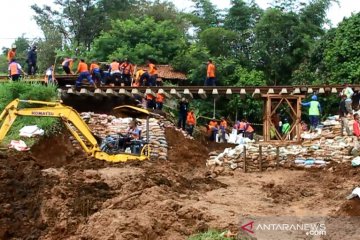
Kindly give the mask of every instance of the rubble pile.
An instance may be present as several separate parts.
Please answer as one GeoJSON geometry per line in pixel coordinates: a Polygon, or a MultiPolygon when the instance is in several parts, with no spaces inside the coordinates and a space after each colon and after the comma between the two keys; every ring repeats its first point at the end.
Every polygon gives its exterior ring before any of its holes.
{"type": "Polygon", "coordinates": [[[314,133],[304,132],[301,137],[305,139],[301,145],[294,145],[280,146],[262,143],[253,143],[249,142],[239,145],[234,148],[227,148],[222,153],[216,152],[211,152],[206,166],[223,166],[233,170],[238,169],[244,169],[244,159],[246,155],[246,170],[251,172],[260,170],[260,144],[261,146],[261,166],[262,170],[273,170],[277,167],[286,168],[322,168],[334,161],[338,163],[350,161],[354,156],[349,156],[350,150],[356,145],[357,141],[352,136],[341,136],[341,123],[335,120],[328,120],[323,123],[323,127],[314,133]]]}

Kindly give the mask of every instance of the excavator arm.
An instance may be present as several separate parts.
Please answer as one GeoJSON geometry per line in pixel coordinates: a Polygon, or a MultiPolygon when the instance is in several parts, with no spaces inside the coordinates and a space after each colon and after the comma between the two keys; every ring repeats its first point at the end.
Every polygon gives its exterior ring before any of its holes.
{"type": "Polygon", "coordinates": [[[82,119],[76,110],[57,102],[48,102],[29,100],[23,100],[15,99],[6,106],[0,116],[0,123],[2,122],[0,129],[0,143],[2,141],[10,129],[12,125],[18,116],[47,117],[60,118],[70,132],[79,143],[85,152],[89,155],[98,159],[113,162],[124,162],[130,160],[144,160],[149,158],[150,150],[146,156],[143,151],[140,156],[137,156],[129,154],[121,154],[111,155],[101,151],[99,147],[96,139],[87,125],[82,119]],[[27,108],[19,109],[18,104],[22,102],[32,104],[44,105],[44,107],[34,108],[27,108]],[[88,144],[88,145],[84,142],[79,133],[81,134],[88,144]]]}

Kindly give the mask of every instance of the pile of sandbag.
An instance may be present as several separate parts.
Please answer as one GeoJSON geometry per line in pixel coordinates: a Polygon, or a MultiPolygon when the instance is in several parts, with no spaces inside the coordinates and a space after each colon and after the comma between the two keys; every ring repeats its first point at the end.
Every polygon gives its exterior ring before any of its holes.
{"type": "MultiPolygon", "coordinates": [[[[129,124],[132,120],[132,118],[116,118],[115,116],[104,114],[98,114],[91,112],[85,112],[80,114],[83,120],[87,123],[93,134],[103,139],[108,135],[119,133],[126,134],[129,124]]],[[[149,118],[149,140],[146,139],[148,130],[147,128],[146,119],[136,119],[138,123],[138,127],[141,131],[141,135],[142,139],[149,142],[151,151],[151,158],[154,159],[167,160],[167,154],[168,146],[165,135],[165,129],[161,119],[149,118]]],[[[76,143],[75,139],[73,143],[76,143]]]]}
{"type": "Polygon", "coordinates": [[[332,139],[321,138],[317,140],[310,141],[306,141],[301,145],[291,145],[278,147],[270,144],[266,145],[262,145],[261,150],[262,154],[260,159],[260,145],[251,143],[243,144],[239,145],[234,148],[228,148],[221,152],[210,152],[207,164],[209,166],[213,166],[215,165],[227,167],[232,170],[244,168],[244,160],[246,155],[246,167],[247,171],[260,171],[260,161],[261,159],[261,164],[262,170],[273,170],[277,167],[288,168],[296,167],[297,168],[322,168],[329,164],[333,161],[338,163],[350,161],[353,157],[349,155],[350,150],[355,146],[355,138],[338,136],[332,139]]]}

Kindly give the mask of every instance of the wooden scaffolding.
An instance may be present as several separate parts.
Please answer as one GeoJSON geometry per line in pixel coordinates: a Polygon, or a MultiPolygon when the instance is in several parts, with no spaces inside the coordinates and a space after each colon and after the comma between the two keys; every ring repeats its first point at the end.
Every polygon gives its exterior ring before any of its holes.
{"type": "Polygon", "coordinates": [[[301,118],[301,101],[306,97],[303,95],[289,95],[267,94],[263,94],[262,97],[264,101],[264,117],[263,134],[265,142],[275,141],[283,143],[288,142],[301,142],[301,130],[300,126],[301,118]],[[287,134],[282,134],[277,127],[275,121],[278,109],[285,104],[289,109],[289,119],[291,120],[290,129],[287,134]]]}

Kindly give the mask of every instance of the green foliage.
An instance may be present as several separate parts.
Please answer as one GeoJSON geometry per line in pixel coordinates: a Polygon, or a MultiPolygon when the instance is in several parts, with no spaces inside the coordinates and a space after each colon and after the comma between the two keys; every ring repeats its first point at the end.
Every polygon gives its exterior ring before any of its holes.
{"type": "Polygon", "coordinates": [[[145,19],[125,20],[126,21],[119,20],[113,21],[111,30],[107,32],[102,33],[100,37],[96,39],[90,55],[101,60],[111,60],[112,58],[121,59],[127,57],[132,61],[139,64],[144,63],[149,57],[155,60],[159,63],[169,63],[176,55],[176,54],[186,46],[186,42],[185,35],[177,29],[173,27],[171,21],[163,21],[157,22],[152,18],[143,18],[145,19]]]}
{"type": "Polygon", "coordinates": [[[204,233],[200,233],[192,236],[187,239],[190,240],[230,240],[234,238],[228,238],[223,236],[224,234],[218,231],[214,230],[210,230],[204,233]]]}
{"type": "MultiPolygon", "coordinates": [[[[6,83],[0,84],[0,107],[1,111],[12,101],[17,98],[27,100],[54,101],[58,99],[56,88],[58,87],[51,85],[47,86],[39,84],[30,84],[19,82],[12,82],[10,83],[6,83]]],[[[45,134],[51,134],[59,131],[61,127],[61,122],[57,119],[53,118],[41,117],[25,117],[20,116],[16,120],[12,126],[3,144],[7,144],[10,140],[19,139],[19,130],[23,127],[27,125],[36,125],[45,131],[45,134]]],[[[20,107],[37,107],[39,106],[22,103],[21,102],[20,107]]],[[[34,142],[30,139],[26,139],[26,143],[31,144],[34,142]]]]}
{"type": "Polygon", "coordinates": [[[214,6],[210,0],[192,0],[193,3],[194,1],[194,9],[191,15],[188,15],[188,17],[193,24],[195,26],[201,30],[202,31],[210,27],[215,27],[219,25],[220,21],[220,17],[219,10],[214,6]]]}
{"type": "Polygon", "coordinates": [[[237,39],[239,38],[238,34],[229,30],[219,27],[213,27],[205,30],[201,32],[200,37],[200,43],[209,49],[211,55],[216,57],[221,56],[228,56],[232,54],[233,53],[234,45],[236,45],[237,39]]]}

